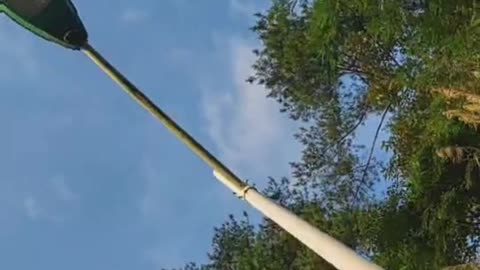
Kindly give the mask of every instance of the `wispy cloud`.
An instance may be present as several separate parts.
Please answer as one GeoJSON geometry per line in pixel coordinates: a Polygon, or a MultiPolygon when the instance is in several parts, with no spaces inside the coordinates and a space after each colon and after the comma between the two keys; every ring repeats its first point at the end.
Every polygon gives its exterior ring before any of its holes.
{"type": "Polygon", "coordinates": [[[127,23],[139,23],[145,21],[149,18],[149,14],[147,10],[143,9],[135,8],[126,8],[123,12],[121,17],[122,21],[123,21],[127,23]]]}
{"type": "Polygon", "coordinates": [[[152,163],[156,158],[147,154],[145,159],[142,163],[141,169],[142,175],[145,180],[144,193],[140,201],[139,208],[143,218],[145,230],[153,230],[154,234],[150,237],[151,243],[147,245],[141,255],[143,261],[155,269],[166,269],[180,267],[190,255],[192,246],[208,246],[208,241],[202,226],[218,219],[218,210],[226,205],[215,206],[216,211],[209,209],[213,206],[212,197],[218,197],[212,193],[209,185],[197,184],[207,179],[194,179],[190,182],[182,176],[176,173],[169,173],[173,167],[169,164],[164,166],[152,163]],[[203,188],[211,192],[203,192],[203,188]]]}
{"type": "Polygon", "coordinates": [[[23,199],[23,209],[26,216],[32,220],[36,220],[41,219],[56,222],[62,221],[65,218],[59,213],[61,207],[57,206],[56,202],[61,201],[64,203],[73,201],[78,199],[78,195],[73,192],[67,184],[63,175],[57,175],[50,180],[50,185],[47,185],[47,189],[37,189],[23,199]],[[44,202],[41,205],[40,201],[44,202]]]}
{"type": "Polygon", "coordinates": [[[51,181],[52,187],[54,192],[61,200],[66,201],[72,201],[78,199],[77,194],[74,193],[67,184],[63,175],[56,175],[51,181]]]}
{"type": "Polygon", "coordinates": [[[157,216],[165,216],[163,215],[168,214],[163,211],[173,208],[163,204],[169,202],[164,200],[160,195],[160,191],[164,190],[162,185],[164,182],[158,170],[156,169],[148,163],[145,162],[142,167],[142,175],[146,182],[145,187],[145,192],[140,202],[139,208],[141,212],[147,219],[151,219],[157,216]]]}
{"type": "Polygon", "coordinates": [[[27,197],[26,199],[25,197],[23,204],[25,212],[25,213],[30,219],[35,220],[38,218],[42,210],[41,210],[37,200],[32,197],[27,197]]]}
{"type": "Polygon", "coordinates": [[[186,48],[174,47],[176,48],[172,48],[167,51],[167,58],[169,62],[173,65],[185,68],[185,66],[190,65],[194,55],[194,52],[191,50],[186,48]]]}
{"type": "Polygon", "coordinates": [[[273,100],[267,98],[265,89],[261,86],[249,84],[245,81],[252,72],[252,65],[255,59],[252,53],[253,46],[249,45],[246,41],[236,38],[232,38],[229,43],[229,50],[231,70],[231,76],[234,83],[232,91],[206,91],[203,100],[203,108],[207,122],[208,132],[226,161],[238,170],[256,176],[265,176],[283,174],[288,172],[288,162],[296,159],[298,151],[298,145],[294,142],[293,135],[295,128],[294,124],[288,121],[285,116],[280,113],[278,104],[273,100]]]}
{"type": "Polygon", "coordinates": [[[48,200],[41,200],[35,196],[28,196],[23,199],[23,209],[26,217],[33,221],[37,221],[39,220],[46,221],[54,223],[63,222],[66,218],[62,215],[58,215],[52,207],[48,207],[49,203],[48,200]]]}

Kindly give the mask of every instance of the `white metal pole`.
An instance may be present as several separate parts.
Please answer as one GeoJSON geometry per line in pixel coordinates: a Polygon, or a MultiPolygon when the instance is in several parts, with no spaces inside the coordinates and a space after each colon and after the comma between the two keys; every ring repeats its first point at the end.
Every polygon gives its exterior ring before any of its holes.
{"type": "Polygon", "coordinates": [[[277,204],[259,193],[256,189],[249,187],[240,190],[234,186],[229,184],[229,181],[219,173],[214,170],[214,174],[217,179],[231,189],[235,194],[249,203],[255,208],[261,212],[267,217],[271,219],[281,227],[307,246],[324,259],[340,270],[382,270],[382,268],[370,262],[357,254],[351,249],[342,243],[308,223],[287,209],[277,204]]]}

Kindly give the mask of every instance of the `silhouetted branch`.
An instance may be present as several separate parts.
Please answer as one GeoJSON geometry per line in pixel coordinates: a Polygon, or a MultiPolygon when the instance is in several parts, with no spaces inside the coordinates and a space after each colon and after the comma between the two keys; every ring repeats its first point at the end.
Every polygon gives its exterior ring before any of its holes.
{"type": "Polygon", "coordinates": [[[373,142],[372,143],[367,161],[367,162],[363,171],[361,181],[360,179],[360,184],[358,185],[356,190],[354,194],[354,200],[358,197],[358,193],[359,193],[366,180],[371,161],[372,160],[374,151],[381,129],[386,118],[386,116],[389,111],[391,107],[390,103],[385,109],[383,113],[379,124],[376,131],[373,142]]]}

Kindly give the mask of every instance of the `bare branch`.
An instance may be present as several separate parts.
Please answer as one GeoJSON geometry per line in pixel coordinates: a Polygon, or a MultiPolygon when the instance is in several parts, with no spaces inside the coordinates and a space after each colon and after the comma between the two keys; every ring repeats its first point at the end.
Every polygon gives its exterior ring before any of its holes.
{"type": "Polygon", "coordinates": [[[363,122],[366,116],[366,112],[363,112],[360,116],[355,124],[339,139],[333,144],[331,144],[328,148],[324,149],[324,153],[326,153],[332,148],[339,145],[340,144],[354,132],[363,122]]]}
{"type": "Polygon", "coordinates": [[[388,104],[383,113],[375,134],[374,139],[371,146],[369,155],[364,169],[362,175],[362,177],[358,186],[357,187],[356,191],[355,191],[353,199],[356,200],[360,191],[366,180],[371,161],[372,160],[374,151],[381,129],[386,118],[386,116],[389,111],[391,107],[391,104],[388,104]]]}

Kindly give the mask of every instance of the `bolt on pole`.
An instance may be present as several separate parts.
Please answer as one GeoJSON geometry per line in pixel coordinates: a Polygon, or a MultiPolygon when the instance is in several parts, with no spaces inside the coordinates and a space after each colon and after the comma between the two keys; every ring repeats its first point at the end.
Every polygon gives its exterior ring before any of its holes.
{"type": "Polygon", "coordinates": [[[231,190],[240,198],[245,200],[296,238],[338,269],[341,270],[382,270],[382,268],[370,262],[357,254],[351,249],[342,243],[316,228],[285,208],[273,202],[244,182],[231,171],[165,113],[134,85],[118,71],[97,51],[92,46],[87,43],[81,48],[85,54],[132,97],[136,101],[148,111],[170,131],[214,170],[214,174],[217,179],[231,190]]]}

